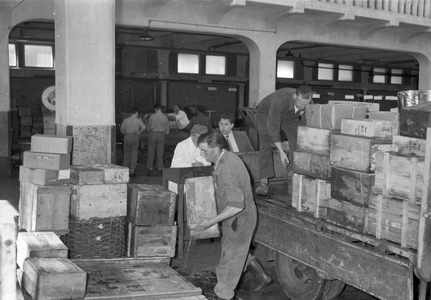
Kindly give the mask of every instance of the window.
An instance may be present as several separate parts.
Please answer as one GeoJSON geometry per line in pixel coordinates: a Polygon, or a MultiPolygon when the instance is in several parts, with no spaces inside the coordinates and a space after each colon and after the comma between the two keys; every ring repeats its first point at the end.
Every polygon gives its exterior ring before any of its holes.
{"type": "MultiPolygon", "coordinates": [[[[402,84],[403,82],[403,77],[401,76],[391,75],[391,84],[402,84]]],[[[391,72],[391,74],[398,74],[402,75],[403,74],[403,70],[399,69],[392,69],[391,72]]]]}
{"type": "Polygon", "coordinates": [[[205,74],[218,75],[226,75],[226,58],[227,57],[223,56],[206,55],[206,67],[205,74]]]}
{"type": "Polygon", "coordinates": [[[294,78],[294,72],[295,62],[293,61],[279,60],[277,63],[277,77],[280,78],[294,78]]]}
{"type": "Polygon", "coordinates": [[[9,67],[17,67],[17,63],[16,48],[15,44],[9,44],[9,67]]]}
{"type": "Polygon", "coordinates": [[[338,78],[339,81],[347,81],[352,82],[353,80],[353,66],[349,65],[339,65],[338,78]]]}
{"type": "Polygon", "coordinates": [[[53,68],[53,50],[52,46],[32,45],[24,45],[24,63],[25,67],[51,68],[53,68]]]}
{"type": "Polygon", "coordinates": [[[320,80],[333,80],[333,70],[334,66],[333,64],[323,63],[318,63],[318,75],[317,79],[320,80]]]}
{"type": "Polygon", "coordinates": [[[386,69],[384,68],[373,68],[374,73],[373,76],[373,83],[386,83],[386,80],[385,75],[386,69]]]}
{"type": "Polygon", "coordinates": [[[178,69],[178,73],[184,73],[199,74],[199,55],[197,54],[178,54],[178,63],[177,67],[178,69]]]}

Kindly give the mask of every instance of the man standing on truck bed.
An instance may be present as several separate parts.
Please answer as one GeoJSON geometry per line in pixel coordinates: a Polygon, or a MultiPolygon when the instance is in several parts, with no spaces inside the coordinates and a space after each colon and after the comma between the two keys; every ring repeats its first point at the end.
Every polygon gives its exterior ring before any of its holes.
{"type": "Polygon", "coordinates": [[[214,180],[216,196],[218,215],[211,219],[205,219],[194,228],[197,231],[202,231],[218,223],[222,222],[222,245],[220,262],[216,268],[217,282],[214,291],[220,299],[233,299],[235,289],[245,268],[254,276],[256,284],[254,291],[258,291],[268,285],[272,280],[265,272],[257,260],[248,252],[257,221],[257,212],[252,193],[249,173],[241,159],[235,154],[223,148],[224,140],[220,132],[202,134],[197,141],[203,157],[209,162],[214,163],[214,180]]]}
{"type": "Polygon", "coordinates": [[[282,88],[265,97],[259,104],[257,108],[256,117],[260,148],[259,153],[259,169],[260,185],[256,188],[255,193],[259,195],[267,195],[269,191],[268,182],[268,178],[275,176],[272,154],[271,141],[275,145],[279,153],[282,164],[286,166],[288,170],[289,191],[291,191],[292,177],[292,165],[293,155],[296,148],[297,134],[297,129],[298,125],[306,125],[306,120],[304,115],[305,107],[311,102],[312,96],[312,91],[310,87],[305,85],[301,85],[297,89],[289,88],[282,88]],[[289,145],[289,157],[284,151],[281,144],[280,129],[282,129],[286,135],[289,145]]]}

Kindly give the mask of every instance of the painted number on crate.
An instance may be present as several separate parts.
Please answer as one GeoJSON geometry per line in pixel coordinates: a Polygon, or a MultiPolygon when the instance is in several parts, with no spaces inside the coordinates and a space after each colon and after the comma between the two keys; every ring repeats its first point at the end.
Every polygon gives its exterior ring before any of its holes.
{"type": "Polygon", "coordinates": [[[157,249],[157,254],[163,255],[167,255],[168,254],[168,250],[166,249],[161,248],[157,249]]]}

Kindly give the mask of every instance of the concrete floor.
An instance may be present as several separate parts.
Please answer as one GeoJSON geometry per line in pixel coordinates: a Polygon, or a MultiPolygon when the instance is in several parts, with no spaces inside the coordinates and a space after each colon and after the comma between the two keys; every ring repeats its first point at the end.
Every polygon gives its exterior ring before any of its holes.
{"type": "MultiPolygon", "coordinates": [[[[213,291],[216,280],[214,271],[219,259],[220,251],[220,239],[211,242],[210,240],[194,241],[190,244],[186,241],[185,248],[185,255],[183,259],[173,258],[171,266],[192,283],[203,290],[203,294],[210,300],[217,299],[213,291]]],[[[284,300],[288,299],[278,281],[275,269],[275,262],[265,262],[265,247],[257,245],[254,250],[254,254],[262,264],[267,272],[274,280],[272,284],[263,290],[257,293],[252,291],[253,281],[252,276],[247,273],[242,280],[237,290],[236,299],[253,300],[271,299],[272,300],[284,300]]],[[[14,172],[12,180],[0,180],[0,199],[7,200],[18,210],[19,196],[19,187],[18,174],[14,172]]],[[[150,177],[144,176],[144,163],[141,161],[136,171],[137,177],[131,178],[130,183],[162,184],[162,177],[150,177]]],[[[334,299],[357,300],[370,300],[375,298],[360,291],[352,287],[348,286],[340,296],[334,299]]]]}

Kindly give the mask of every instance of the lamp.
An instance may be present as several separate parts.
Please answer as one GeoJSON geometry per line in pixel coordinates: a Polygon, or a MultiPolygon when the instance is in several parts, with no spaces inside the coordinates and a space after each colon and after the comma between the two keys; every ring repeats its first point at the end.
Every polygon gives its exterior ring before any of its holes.
{"type": "Polygon", "coordinates": [[[139,35],[139,40],[144,41],[152,41],[153,39],[153,38],[147,31],[147,29],[144,29],[144,30],[140,36],[139,35]]]}
{"type": "Polygon", "coordinates": [[[290,48],[287,53],[286,52],[285,57],[294,57],[294,55],[291,51],[290,48]]]}

